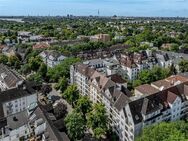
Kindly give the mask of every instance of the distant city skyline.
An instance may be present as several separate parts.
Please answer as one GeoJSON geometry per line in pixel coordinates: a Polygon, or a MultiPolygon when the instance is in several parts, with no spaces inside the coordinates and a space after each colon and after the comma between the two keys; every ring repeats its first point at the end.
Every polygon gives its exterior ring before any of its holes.
{"type": "Polygon", "coordinates": [[[0,16],[25,16],[29,15],[34,16],[45,16],[49,15],[54,16],[58,15],[63,16],[70,14],[77,16],[83,16],[96,15],[100,14],[100,16],[110,16],[114,15],[123,16],[145,16],[150,17],[148,16],[161,17],[188,17],[188,0],[0,0],[0,16]]]}

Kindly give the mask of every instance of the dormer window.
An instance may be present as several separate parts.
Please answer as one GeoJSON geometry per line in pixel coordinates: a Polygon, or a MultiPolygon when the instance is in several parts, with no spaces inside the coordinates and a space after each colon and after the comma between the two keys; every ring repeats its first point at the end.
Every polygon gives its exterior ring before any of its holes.
{"type": "Polygon", "coordinates": [[[7,74],[3,73],[1,73],[1,78],[4,79],[7,77],[7,74]]]}

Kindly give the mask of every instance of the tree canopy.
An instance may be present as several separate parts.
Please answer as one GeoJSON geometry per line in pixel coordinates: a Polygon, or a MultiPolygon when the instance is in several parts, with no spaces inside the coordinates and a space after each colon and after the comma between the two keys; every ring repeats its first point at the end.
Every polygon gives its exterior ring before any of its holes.
{"type": "Polygon", "coordinates": [[[136,140],[137,141],[187,141],[188,139],[188,123],[187,123],[184,121],[176,121],[178,122],[162,123],[148,127],[145,128],[142,133],[136,140]]]}
{"type": "Polygon", "coordinates": [[[179,68],[181,72],[188,72],[188,61],[184,60],[182,60],[179,64],[179,68]]]}
{"type": "Polygon", "coordinates": [[[106,110],[103,104],[99,103],[98,103],[93,106],[93,110],[87,114],[87,123],[88,127],[89,127],[93,130],[94,134],[94,136],[98,139],[99,139],[104,135],[105,135],[108,128],[107,129],[108,117],[106,111],[106,110]]]}
{"type": "Polygon", "coordinates": [[[60,78],[64,76],[67,78],[69,78],[69,76],[70,66],[75,63],[80,61],[80,59],[78,58],[67,58],[58,65],[53,68],[51,68],[49,69],[47,74],[50,80],[50,81],[55,82],[57,82],[59,79],[60,78]]]}
{"type": "Polygon", "coordinates": [[[63,93],[66,89],[68,85],[67,79],[63,76],[63,77],[59,79],[57,84],[55,85],[55,89],[58,90],[59,90],[63,93]]]}
{"type": "Polygon", "coordinates": [[[86,114],[90,112],[92,109],[92,104],[88,97],[87,96],[83,96],[79,98],[76,105],[76,110],[82,113],[84,117],[84,120],[86,115],[86,114]]]}
{"type": "Polygon", "coordinates": [[[84,119],[83,119],[81,114],[76,112],[76,111],[71,112],[73,113],[67,114],[69,115],[65,118],[66,128],[67,126],[67,131],[69,135],[69,137],[73,140],[77,140],[81,139],[84,135],[84,130],[85,132],[86,127],[84,119]]]}
{"type": "Polygon", "coordinates": [[[168,68],[155,67],[151,70],[144,70],[139,73],[138,78],[138,79],[133,81],[133,87],[140,86],[138,85],[144,84],[148,84],[155,81],[163,79],[171,75],[172,73],[170,69],[168,68]]]}
{"type": "Polygon", "coordinates": [[[62,95],[72,106],[75,106],[77,101],[79,98],[79,91],[77,90],[77,86],[75,85],[71,85],[67,87],[67,88],[62,95]]]}

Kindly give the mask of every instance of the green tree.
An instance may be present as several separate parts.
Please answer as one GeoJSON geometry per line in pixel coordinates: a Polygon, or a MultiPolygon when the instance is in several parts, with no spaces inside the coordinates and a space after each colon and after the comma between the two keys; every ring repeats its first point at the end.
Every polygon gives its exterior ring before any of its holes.
{"type": "Polygon", "coordinates": [[[38,56],[34,57],[31,57],[28,62],[30,66],[31,70],[35,71],[39,71],[38,70],[41,65],[42,61],[40,57],[38,56]]]}
{"type": "Polygon", "coordinates": [[[44,78],[45,78],[47,73],[47,65],[43,63],[41,63],[40,68],[39,66],[38,73],[44,78]]]}
{"type": "MultiPolygon", "coordinates": [[[[173,74],[170,70],[171,69],[167,68],[154,67],[153,69],[149,70],[144,70],[139,73],[138,77],[139,83],[141,82],[143,84],[148,84],[155,81],[159,80],[164,79],[167,77],[168,77],[173,74]]],[[[134,83],[138,83],[137,81],[134,83]]]]}
{"type": "Polygon", "coordinates": [[[38,84],[42,84],[43,80],[41,75],[38,73],[30,75],[28,79],[29,81],[33,81],[38,84]]]}
{"type": "Polygon", "coordinates": [[[79,98],[79,91],[77,90],[77,86],[76,85],[72,85],[68,87],[67,88],[64,92],[63,94],[63,98],[64,98],[73,106],[75,106],[76,103],[79,98]]]}
{"type": "Polygon", "coordinates": [[[181,72],[188,72],[188,61],[186,60],[182,60],[179,64],[179,68],[181,72]]]}
{"type": "Polygon", "coordinates": [[[70,114],[69,113],[65,119],[65,122],[67,130],[69,137],[73,140],[79,140],[84,136],[84,132],[86,128],[85,122],[84,119],[83,119],[81,114],[74,111],[70,114]]]}
{"type": "Polygon", "coordinates": [[[175,121],[177,122],[166,123],[162,123],[155,125],[147,127],[143,130],[141,135],[135,140],[138,141],[187,141],[188,139],[188,124],[183,121],[175,121]]]}
{"type": "Polygon", "coordinates": [[[58,83],[55,85],[55,89],[58,90],[59,90],[63,93],[66,89],[68,85],[67,79],[63,76],[63,77],[59,79],[58,83]]]}
{"type": "Polygon", "coordinates": [[[138,78],[142,83],[143,84],[149,83],[153,81],[153,76],[152,76],[150,71],[148,70],[144,70],[140,72],[138,76],[138,78]]]}
{"type": "Polygon", "coordinates": [[[142,81],[140,80],[134,80],[132,85],[133,85],[134,88],[138,86],[142,85],[142,81]]]}
{"type": "Polygon", "coordinates": [[[86,114],[91,111],[92,107],[92,103],[91,102],[87,96],[81,96],[83,97],[79,98],[77,103],[76,108],[77,111],[82,113],[84,117],[85,120],[86,118],[86,114]]]}
{"type": "Polygon", "coordinates": [[[179,49],[179,45],[177,44],[172,44],[170,48],[170,52],[171,51],[177,52],[179,49]]]}
{"type": "Polygon", "coordinates": [[[106,131],[100,127],[96,127],[98,128],[95,128],[93,132],[94,132],[94,135],[96,139],[100,140],[106,133],[106,131]]]}
{"type": "Polygon", "coordinates": [[[0,63],[5,64],[9,63],[8,62],[8,57],[2,54],[0,54],[0,63]]]}
{"type": "Polygon", "coordinates": [[[48,70],[48,74],[47,74],[50,80],[50,81],[55,82],[57,82],[59,79],[60,78],[63,76],[65,76],[67,78],[69,77],[70,67],[71,65],[75,63],[80,61],[80,59],[76,58],[68,58],[66,59],[61,63],[53,68],[51,68],[48,70]]]}
{"type": "Polygon", "coordinates": [[[131,47],[135,47],[136,45],[135,41],[133,40],[135,39],[132,39],[128,40],[124,43],[130,46],[131,47]]]}
{"type": "Polygon", "coordinates": [[[31,72],[30,65],[28,64],[24,64],[26,65],[22,65],[20,70],[22,74],[26,74],[25,75],[31,72]]]}
{"type": "Polygon", "coordinates": [[[26,53],[25,58],[28,63],[29,61],[32,57],[34,57],[34,58],[38,56],[40,52],[39,50],[32,50],[32,48],[28,48],[26,51],[26,53]]]}
{"type": "Polygon", "coordinates": [[[17,56],[13,55],[11,55],[8,59],[8,64],[13,67],[18,68],[20,65],[20,61],[17,56]]]}
{"type": "Polygon", "coordinates": [[[105,134],[108,128],[107,127],[108,117],[106,111],[106,110],[103,104],[99,103],[98,103],[93,106],[93,110],[87,114],[87,123],[88,127],[90,127],[93,131],[96,138],[103,136],[102,135],[102,134],[105,135],[104,132],[105,134]]]}

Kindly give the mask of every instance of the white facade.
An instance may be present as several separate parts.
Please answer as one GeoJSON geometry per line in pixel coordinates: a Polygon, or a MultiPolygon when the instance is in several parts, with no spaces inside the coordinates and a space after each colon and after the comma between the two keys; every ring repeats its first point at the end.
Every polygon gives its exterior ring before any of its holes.
{"type": "Polygon", "coordinates": [[[134,67],[130,67],[122,65],[122,67],[121,65],[122,69],[126,72],[127,77],[129,80],[133,80],[137,79],[139,73],[144,70],[147,69],[151,70],[154,66],[156,66],[158,65],[151,62],[147,62],[143,64],[136,64],[136,66],[134,67]]]}
{"type": "Polygon", "coordinates": [[[59,64],[60,64],[60,62],[64,60],[66,57],[62,55],[56,56],[56,57],[49,53],[49,54],[45,52],[41,52],[43,53],[40,53],[40,57],[41,56],[43,61],[47,66],[52,68],[59,64]]]}
{"type": "MultiPolygon", "coordinates": [[[[98,83],[99,83],[97,79],[98,79],[96,75],[96,79],[94,78],[89,78],[78,72],[75,72],[73,67],[71,67],[71,82],[73,85],[73,83],[77,85],[79,90],[82,95],[87,95],[93,103],[95,103],[99,102],[104,104],[109,118],[109,123],[113,129],[117,134],[119,137],[121,141],[133,141],[135,140],[135,136],[139,135],[139,134],[144,127],[150,125],[158,123],[164,121],[172,121],[177,120],[187,115],[188,111],[188,102],[187,100],[188,96],[183,100],[178,96],[175,94],[168,93],[167,95],[175,95],[176,97],[174,100],[168,99],[163,100],[166,102],[167,100],[169,106],[166,109],[160,102],[159,105],[153,105],[152,102],[155,97],[153,98],[149,96],[147,97],[146,95],[141,97],[134,98],[134,96],[130,97],[129,101],[124,100],[123,102],[123,106],[119,110],[116,105],[124,97],[119,96],[116,100],[115,103],[111,100],[112,98],[109,88],[103,89],[101,89],[101,84],[99,87],[98,83]],[[138,114],[134,114],[134,109],[136,113],[136,111],[140,108],[141,108],[138,114]],[[135,109],[132,107],[136,106],[135,109]]],[[[179,84],[183,87],[188,89],[188,86],[183,84],[179,84]]],[[[185,91],[182,95],[186,95],[185,91]]],[[[113,86],[116,87],[116,84],[113,86]]],[[[164,94],[159,92],[160,94],[164,94]]],[[[172,86],[175,87],[177,86],[172,86]]]]}
{"type": "Polygon", "coordinates": [[[83,75],[77,71],[75,71],[73,66],[71,66],[70,72],[70,76],[71,84],[76,84],[78,89],[82,96],[83,95],[85,96],[89,94],[89,78],[87,76],[83,75]]]}
{"type": "Polygon", "coordinates": [[[13,130],[9,130],[7,135],[4,135],[0,136],[0,141],[20,141],[20,139],[21,137],[27,139],[31,132],[31,130],[29,126],[29,125],[26,124],[18,128],[13,130]]]}
{"type": "Polygon", "coordinates": [[[8,101],[4,103],[3,102],[3,106],[4,116],[6,117],[10,115],[15,114],[22,111],[27,109],[34,104],[37,103],[37,94],[32,94],[34,95],[31,95],[23,97],[9,101],[8,101]]]}
{"type": "MultiPolygon", "coordinates": [[[[7,100],[4,102],[0,104],[2,104],[3,116],[5,120],[6,118],[7,125],[2,128],[1,130],[2,130],[4,134],[0,135],[0,141],[20,141],[20,138],[24,138],[27,139],[31,132],[32,132],[28,122],[27,121],[29,117],[29,110],[33,110],[37,105],[37,93],[32,93],[34,94],[27,95],[20,97],[7,100]],[[36,106],[33,106],[34,105],[36,106]]],[[[11,94],[7,94],[8,97],[11,97],[11,94]]],[[[24,93],[24,91],[20,91],[18,92],[24,93]]],[[[17,90],[16,88],[15,91],[17,90]]],[[[11,89],[10,91],[12,91],[11,89]]]]}

